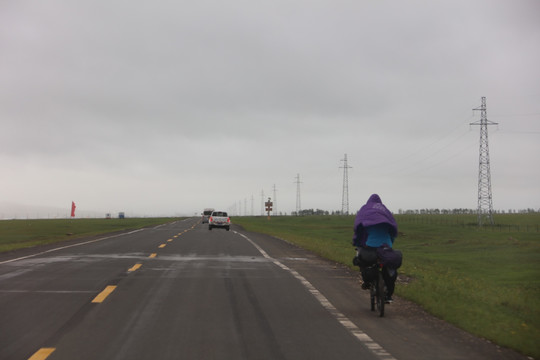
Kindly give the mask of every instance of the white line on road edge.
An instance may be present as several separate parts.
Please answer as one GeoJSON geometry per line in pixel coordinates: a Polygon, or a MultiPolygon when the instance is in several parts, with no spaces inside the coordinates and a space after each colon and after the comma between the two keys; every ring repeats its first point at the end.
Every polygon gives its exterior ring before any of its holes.
{"type": "Polygon", "coordinates": [[[37,256],[51,252],[53,252],[64,249],[83,245],[91,243],[97,242],[116,237],[133,234],[134,233],[145,230],[146,229],[140,229],[129,232],[115,235],[97,239],[84,242],[76,244],[69,245],[61,247],[48,250],[43,252],[37,253],[30,255],[9,260],[1,262],[0,261],[0,265],[25,259],[37,256]]]}
{"type": "Polygon", "coordinates": [[[284,270],[289,272],[305,286],[308,290],[320,303],[328,311],[356,338],[379,358],[385,360],[397,360],[365,333],[361,330],[351,321],[334,306],[329,301],[323,294],[319,291],[306,279],[296,271],[286,266],[276,259],[271,257],[259,246],[246,236],[235,231],[235,233],[246,239],[248,241],[266,258],[284,270]]]}

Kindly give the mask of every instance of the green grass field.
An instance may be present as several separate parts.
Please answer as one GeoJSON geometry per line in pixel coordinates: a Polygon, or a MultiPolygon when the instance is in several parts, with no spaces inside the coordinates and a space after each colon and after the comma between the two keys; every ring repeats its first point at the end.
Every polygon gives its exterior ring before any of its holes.
{"type": "MultiPolygon", "coordinates": [[[[403,266],[399,270],[401,278],[407,281],[397,283],[396,293],[423,306],[429,312],[474,334],[536,358],[540,358],[540,233],[533,231],[540,223],[540,214],[510,214],[496,216],[498,227],[483,229],[468,225],[476,222],[476,216],[428,215],[397,215],[400,235],[396,240],[395,247],[403,252],[404,258],[403,266]]],[[[235,217],[232,222],[243,226],[246,230],[270,234],[296,244],[329,259],[351,266],[354,250],[351,244],[354,216],[327,216],[323,217],[274,217],[269,221],[264,217],[235,217]]]]}
{"type": "Polygon", "coordinates": [[[172,218],[127,218],[125,219],[58,219],[36,220],[12,220],[0,221],[0,252],[4,252],[17,249],[67,240],[77,238],[102,234],[132,229],[137,229],[149,226],[157,225],[176,220],[172,218]]]}

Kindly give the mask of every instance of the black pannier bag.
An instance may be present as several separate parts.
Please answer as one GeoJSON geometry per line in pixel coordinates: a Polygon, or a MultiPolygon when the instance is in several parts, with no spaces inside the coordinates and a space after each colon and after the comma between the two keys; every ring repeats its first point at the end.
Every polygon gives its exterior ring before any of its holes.
{"type": "Polygon", "coordinates": [[[387,246],[383,246],[378,248],[377,249],[377,255],[383,265],[390,268],[397,269],[402,266],[402,255],[401,251],[393,249],[387,246]]]}
{"type": "Polygon", "coordinates": [[[375,248],[369,248],[361,247],[359,249],[358,262],[358,266],[363,267],[367,267],[372,265],[376,263],[377,261],[377,252],[375,248]]]}
{"type": "Polygon", "coordinates": [[[369,283],[375,281],[376,278],[379,270],[378,271],[378,267],[375,263],[374,265],[362,268],[361,271],[364,281],[369,283]]]}

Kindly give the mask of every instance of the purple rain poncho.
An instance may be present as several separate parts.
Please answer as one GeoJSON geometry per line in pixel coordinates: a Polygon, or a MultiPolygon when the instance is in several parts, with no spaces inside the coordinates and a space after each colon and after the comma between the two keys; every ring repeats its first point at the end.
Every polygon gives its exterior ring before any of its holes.
{"type": "Polygon", "coordinates": [[[367,234],[364,228],[379,224],[385,224],[389,225],[390,235],[392,239],[396,237],[398,232],[397,224],[392,214],[381,201],[381,200],[378,194],[372,194],[365,205],[357,213],[354,224],[354,228],[353,245],[358,246],[365,246],[367,238],[367,234]]]}

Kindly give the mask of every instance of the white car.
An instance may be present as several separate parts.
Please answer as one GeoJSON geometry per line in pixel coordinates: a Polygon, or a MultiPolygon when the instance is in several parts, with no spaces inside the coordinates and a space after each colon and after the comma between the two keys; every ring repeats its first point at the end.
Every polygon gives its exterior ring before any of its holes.
{"type": "Polygon", "coordinates": [[[230,225],[231,223],[230,218],[227,213],[228,212],[220,211],[213,211],[209,218],[208,225],[209,223],[209,230],[212,230],[212,228],[225,228],[228,232],[230,229],[230,225]]]}

